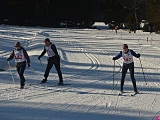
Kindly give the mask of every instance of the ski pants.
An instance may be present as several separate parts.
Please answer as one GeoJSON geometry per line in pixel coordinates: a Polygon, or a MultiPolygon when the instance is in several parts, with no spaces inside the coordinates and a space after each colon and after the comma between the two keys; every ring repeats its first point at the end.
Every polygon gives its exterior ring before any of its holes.
{"type": "Polygon", "coordinates": [[[18,74],[19,74],[20,80],[20,84],[21,86],[25,86],[25,79],[24,74],[23,76],[26,66],[26,64],[25,64],[21,66],[18,65],[16,66],[18,74]]]}
{"type": "Polygon", "coordinates": [[[126,74],[129,68],[130,73],[130,77],[131,77],[134,89],[135,92],[137,92],[136,79],[135,81],[134,72],[134,63],[129,63],[131,64],[123,64],[122,72],[121,83],[120,87],[120,91],[123,91],[124,82],[126,75],[126,74]]]}
{"type": "Polygon", "coordinates": [[[62,82],[63,82],[62,71],[61,73],[60,64],[60,60],[59,56],[53,56],[55,57],[50,57],[48,60],[48,62],[44,76],[46,80],[47,80],[47,79],[49,75],[49,73],[51,69],[53,66],[54,65],[58,74],[59,78],[59,81],[62,82]]]}

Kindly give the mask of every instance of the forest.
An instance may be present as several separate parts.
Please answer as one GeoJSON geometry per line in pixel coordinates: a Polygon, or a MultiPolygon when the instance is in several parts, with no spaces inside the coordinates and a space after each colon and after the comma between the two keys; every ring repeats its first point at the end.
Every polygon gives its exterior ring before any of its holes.
{"type": "Polygon", "coordinates": [[[67,27],[71,27],[84,28],[91,27],[94,22],[99,21],[104,22],[107,24],[112,22],[113,20],[117,24],[125,23],[128,28],[132,30],[139,29],[139,24],[142,20],[146,20],[147,21],[147,25],[151,26],[152,30],[158,32],[160,28],[160,0],[1,0],[0,7],[0,24],[16,25],[31,26],[37,26],[56,27],[60,27],[64,26],[67,27]]]}

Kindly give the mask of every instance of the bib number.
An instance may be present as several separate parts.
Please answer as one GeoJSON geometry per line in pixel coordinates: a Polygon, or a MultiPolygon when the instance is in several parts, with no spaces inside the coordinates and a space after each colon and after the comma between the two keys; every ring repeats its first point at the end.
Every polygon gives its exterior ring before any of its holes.
{"type": "Polygon", "coordinates": [[[124,58],[125,61],[128,62],[132,60],[131,58],[124,58]]]}
{"type": "Polygon", "coordinates": [[[49,50],[48,51],[47,49],[47,53],[50,57],[51,53],[49,50]]]}
{"type": "Polygon", "coordinates": [[[15,59],[22,59],[24,57],[21,55],[17,55],[16,54],[15,59]]]}

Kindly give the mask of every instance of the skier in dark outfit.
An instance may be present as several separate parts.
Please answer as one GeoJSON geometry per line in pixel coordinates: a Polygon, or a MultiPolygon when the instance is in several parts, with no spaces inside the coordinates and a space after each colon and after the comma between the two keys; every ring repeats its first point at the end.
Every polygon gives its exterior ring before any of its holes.
{"type": "Polygon", "coordinates": [[[113,57],[113,60],[117,60],[121,57],[123,57],[124,61],[122,71],[121,83],[120,88],[120,94],[123,94],[123,90],[124,82],[125,77],[128,70],[129,68],[131,78],[132,80],[133,85],[135,94],[137,94],[138,91],[137,90],[136,81],[134,75],[134,65],[133,56],[137,58],[140,58],[140,54],[139,53],[137,54],[132,50],[128,49],[128,45],[126,44],[124,44],[123,47],[123,51],[122,51],[115,57],[113,57]]]}
{"type": "Polygon", "coordinates": [[[27,63],[29,68],[30,66],[30,59],[26,51],[22,46],[21,48],[20,42],[18,42],[15,44],[15,48],[11,54],[9,58],[7,58],[7,61],[9,61],[13,59],[14,58],[15,58],[15,62],[16,66],[20,79],[20,85],[21,85],[20,89],[24,89],[25,83],[25,79],[24,74],[23,76],[26,66],[27,63]]]}
{"type": "Polygon", "coordinates": [[[42,53],[38,58],[40,60],[41,57],[45,55],[46,51],[47,53],[49,58],[48,59],[48,63],[44,76],[44,78],[41,83],[46,83],[47,81],[47,77],[48,79],[49,73],[50,71],[54,64],[57,71],[59,77],[59,81],[58,85],[63,85],[63,80],[62,73],[60,67],[60,57],[57,51],[57,49],[55,45],[50,42],[49,38],[47,38],[47,40],[46,38],[44,42],[45,44],[44,49],[42,53]]]}

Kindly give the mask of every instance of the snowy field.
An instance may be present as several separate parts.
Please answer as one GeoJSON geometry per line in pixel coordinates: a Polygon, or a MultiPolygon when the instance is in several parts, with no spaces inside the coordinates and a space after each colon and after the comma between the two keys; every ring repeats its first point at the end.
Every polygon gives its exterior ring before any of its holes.
{"type": "Polygon", "coordinates": [[[143,33],[139,31],[135,34],[129,34],[129,32],[120,30],[117,34],[111,30],[72,29],[54,29],[25,27],[7,26],[0,26],[0,69],[6,70],[0,72],[0,120],[156,120],[156,116],[160,115],[160,36],[155,34],[143,33]],[[112,90],[113,76],[113,64],[112,57],[118,53],[121,50],[124,43],[129,44],[130,48],[135,50],[137,53],[141,53],[141,58],[148,85],[145,84],[139,60],[135,58],[135,76],[137,80],[137,83],[140,94],[132,97],[133,89],[129,74],[127,74],[125,85],[125,96],[118,96],[121,73],[122,59],[116,61],[115,84],[115,91],[112,90]],[[50,38],[52,42],[56,44],[61,58],[61,65],[64,79],[66,86],[55,86],[58,82],[58,77],[53,67],[47,84],[41,85],[39,83],[43,78],[47,60],[47,56],[42,58],[42,66],[37,58],[43,50],[43,42],[46,37],[50,38]],[[31,61],[31,68],[27,68],[25,72],[26,82],[26,87],[23,91],[19,89],[19,78],[14,65],[14,61],[11,62],[11,73],[8,68],[8,64],[5,59],[11,52],[14,48],[14,43],[19,40],[29,53],[31,61]],[[12,73],[15,81],[15,85],[13,81],[11,74],[12,73]]]}

